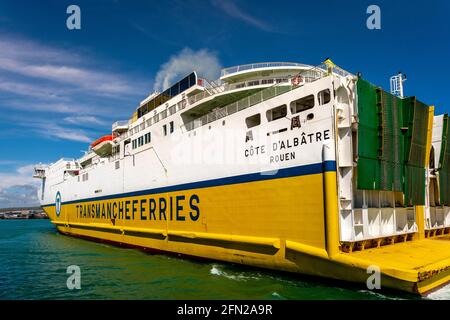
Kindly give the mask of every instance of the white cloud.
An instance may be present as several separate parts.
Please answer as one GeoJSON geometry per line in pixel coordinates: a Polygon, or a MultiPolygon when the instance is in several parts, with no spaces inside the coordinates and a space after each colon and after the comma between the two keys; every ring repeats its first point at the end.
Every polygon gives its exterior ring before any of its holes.
{"type": "Polygon", "coordinates": [[[21,207],[38,206],[39,204],[37,193],[38,188],[41,186],[41,180],[32,177],[34,172],[34,165],[28,164],[16,168],[15,170],[6,172],[0,170],[0,208],[21,207]]]}
{"type": "Polygon", "coordinates": [[[34,185],[14,185],[12,186],[0,191],[0,208],[5,208],[28,207],[34,207],[39,205],[37,194],[38,187],[34,185]]]}
{"type": "Polygon", "coordinates": [[[0,165],[8,165],[15,164],[20,161],[12,160],[0,160],[0,165]]]}
{"type": "Polygon", "coordinates": [[[29,97],[44,99],[53,99],[57,96],[54,91],[42,85],[31,84],[27,83],[10,80],[0,79],[0,91],[7,92],[22,96],[29,97]]]}
{"type": "Polygon", "coordinates": [[[68,125],[63,126],[58,124],[50,119],[45,120],[43,119],[30,120],[28,119],[19,119],[15,124],[21,127],[34,132],[45,138],[61,140],[65,140],[89,143],[93,141],[93,140],[87,130],[77,127],[72,127],[68,125]]]}
{"type": "Polygon", "coordinates": [[[96,117],[92,116],[71,116],[64,118],[64,122],[65,121],[72,124],[81,125],[91,124],[94,125],[102,125],[106,123],[96,117]]]}
{"type": "MultiPolygon", "coordinates": [[[[114,72],[107,62],[93,60],[85,50],[76,47],[68,49],[50,46],[20,37],[0,34],[0,117],[2,122],[8,125],[3,131],[7,133],[11,131],[16,136],[22,134],[33,134],[37,143],[42,142],[41,137],[54,140],[67,140],[88,143],[92,142],[97,130],[110,129],[110,125],[100,119],[121,116],[121,112],[127,113],[127,102],[131,101],[130,114],[150,85],[150,79],[143,79],[128,72],[114,72]],[[87,131],[85,123],[90,123],[93,127],[87,131]]],[[[0,207],[31,205],[37,205],[36,189],[40,186],[40,180],[32,178],[33,165],[19,166],[25,162],[2,159],[0,163],[0,207]],[[14,165],[20,167],[15,170],[9,170],[14,165]]]]}
{"type": "Polygon", "coordinates": [[[0,192],[7,188],[14,186],[21,185],[32,185],[34,186],[39,185],[39,181],[32,177],[34,170],[34,165],[29,164],[19,167],[14,171],[10,172],[0,172],[0,192]]]}
{"type": "Polygon", "coordinates": [[[212,0],[212,4],[230,16],[234,18],[242,21],[246,23],[264,31],[271,32],[274,30],[270,25],[263,21],[256,18],[249,14],[245,12],[234,3],[230,0],[229,1],[217,0],[212,0]]]}
{"type": "Polygon", "coordinates": [[[221,65],[216,54],[206,49],[202,49],[197,51],[194,51],[189,48],[185,48],[177,54],[173,56],[165,63],[161,66],[156,76],[154,87],[154,90],[161,91],[168,88],[174,82],[187,75],[192,71],[196,71],[198,76],[213,80],[217,79],[220,75],[221,65]]]}
{"type": "MultiPolygon", "coordinates": [[[[8,101],[2,103],[2,108],[7,109],[19,111],[38,112],[52,113],[73,114],[89,114],[96,109],[94,109],[88,106],[70,103],[70,102],[65,103],[64,101],[58,102],[43,102],[16,100],[8,101]]],[[[59,100],[64,100],[62,99],[56,99],[59,100]]]]}
{"type": "Polygon", "coordinates": [[[111,125],[99,119],[111,118],[111,121],[120,120],[114,117],[128,117],[134,109],[135,105],[141,100],[150,85],[150,79],[146,80],[128,73],[118,73],[110,72],[111,68],[104,63],[93,60],[84,49],[76,48],[69,50],[50,46],[20,37],[1,34],[0,39],[0,112],[4,118],[17,119],[8,123],[13,127],[17,125],[30,128],[43,137],[86,142],[91,142],[90,135],[84,129],[87,125],[100,130],[109,129],[111,125]],[[23,111],[32,112],[32,116],[23,118],[23,111]]]}
{"type": "Polygon", "coordinates": [[[40,134],[49,138],[54,138],[72,141],[83,142],[88,143],[94,141],[87,134],[84,129],[79,129],[66,127],[62,127],[55,124],[49,123],[44,125],[40,124],[34,124],[35,129],[34,130],[40,134]]]}
{"type": "Polygon", "coordinates": [[[23,175],[28,176],[33,174],[34,170],[34,165],[30,165],[32,164],[28,165],[22,166],[17,169],[17,172],[21,175],[23,175]]]}
{"type": "Polygon", "coordinates": [[[110,73],[99,71],[92,71],[78,66],[55,64],[51,62],[36,58],[37,61],[30,62],[22,61],[18,59],[12,59],[12,57],[4,57],[5,53],[0,53],[0,68],[6,71],[29,77],[39,78],[76,86],[92,93],[105,95],[131,93],[134,91],[131,86],[128,85],[125,80],[116,75],[110,73]]]}
{"type": "Polygon", "coordinates": [[[69,53],[63,50],[43,45],[34,41],[16,37],[3,35],[0,39],[0,46],[2,49],[0,57],[23,61],[36,61],[36,57],[40,57],[42,61],[51,61],[59,63],[78,63],[83,60],[80,56],[72,52],[69,53]]]}

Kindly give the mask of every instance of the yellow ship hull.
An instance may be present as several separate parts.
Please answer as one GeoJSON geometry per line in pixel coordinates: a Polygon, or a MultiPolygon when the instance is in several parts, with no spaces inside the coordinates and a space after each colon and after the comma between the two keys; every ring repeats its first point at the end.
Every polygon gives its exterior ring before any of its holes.
{"type": "Polygon", "coordinates": [[[247,265],[329,278],[365,284],[369,276],[367,268],[374,265],[381,270],[381,287],[423,294],[440,287],[450,281],[450,242],[431,239],[421,239],[349,253],[340,250],[337,204],[336,171],[332,164],[308,167],[289,171],[283,170],[272,176],[253,176],[248,179],[235,179],[200,185],[192,184],[171,189],[167,188],[140,193],[61,203],[58,209],[56,205],[44,206],[45,210],[60,232],[80,237],[189,256],[212,259],[247,265]]]}

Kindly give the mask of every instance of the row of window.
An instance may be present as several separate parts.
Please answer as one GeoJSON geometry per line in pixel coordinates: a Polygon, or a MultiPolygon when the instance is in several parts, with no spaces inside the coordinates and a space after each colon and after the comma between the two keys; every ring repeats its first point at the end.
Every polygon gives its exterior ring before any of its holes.
{"type": "MultiPolygon", "coordinates": [[[[174,121],[171,121],[169,124],[169,132],[171,135],[174,131],[174,121]]],[[[167,124],[166,123],[164,126],[163,124],[163,135],[166,136],[167,136],[168,132],[167,128],[168,129],[167,124]]]]}
{"type": "Polygon", "coordinates": [[[248,86],[252,86],[268,84],[272,84],[277,83],[277,84],[281,83],[285,83],[289,82],[289,79],[285,78],[278,78],[276,79],[270,79],[254,80],[237,84],[236,85],[235,87],[236,89],[241,88],[248,86]]]}
{"type": "Polygon", "coordinates": [[[132,149],[135,149],[151,142],[151,132],[148,132],[148,133],[133,140],[132,141],[132,149]]]}
{"type": "Polygon", "coordinates": [[[151,125],[155,124],[171,115],[175,114],[178,111],[180,111],[185,108],[187,103],[186,100],[183,100],[178,103],[177,104],[172,106],[167,109],[160,112],[156,114],[152,117],[141,123],[141,124],[134,127],[130,129],[130,136],[143,130],[147,127],[151,126],[151,125]]]}
{"type": "MultiPolygon", "coordinates": [[[[132,140],[132,149],[135,149],[151,142],[151,132],[149,132],[137,138],[132,140]]],[[[174,121],[172,121],[168,123],[170,124],[164,124],[162,127],[164,137],[165,136],[166,136],[170,133],[171,135],[174,131],[174,121]]]]}
{"type": "MultiPolygon", "coordinates": [[[[313,108],[315,104],[315,98],[312,94],[290,102],[290,110],[293,115],[313,108]]],[[[274,121],[287,116],[287,105],[285,104],[266,111],[266,117],[268,122],[274,121]]],[[[328,88],[317,93],[319,105],[323,105],[329,103],[331,99],[330,91],[328,88]]],[[[252,128],[261,124],[261,114],[259,113],[246,118],[246,124],[248,128],[252,128]]]]}
{"type": "Polygon", "coordinates": [[[195,73],[192,73],[173,85],[162,93],[157,96],[142,106],[137,110],[138,114],[138,118],[153,110],[167,101],[186,90],[196,84],[197,84],[197,77],[195,73]]]}
{"type": "MultiPolygon", "coordinates": [[[[89,176],[88,177],[88,173],[85,173],[81,175],[81,181],[83,181],[83,182],[88,180],[89,176]]],[[[78,182],[80,182],[80,176],[78,176],[78,182]]]]}

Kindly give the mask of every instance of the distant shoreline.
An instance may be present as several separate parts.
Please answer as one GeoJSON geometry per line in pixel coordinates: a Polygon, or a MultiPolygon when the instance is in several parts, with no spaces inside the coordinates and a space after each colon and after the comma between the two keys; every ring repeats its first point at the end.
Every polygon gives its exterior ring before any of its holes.
{"type": "Polygon", "coordinates": [[[30,207],[26,208],[6,208],[0,209],[0,220],[25,220],[44,219],[48,219],[48,217],[46,213],[39,207],[30,207]]]}
{"type": "Polygon", "coordinates": [[[27,210],[34,211],[42,211],[42,208],[39,206],[35,206],[31,207],[14,207],[4,208],[0,208],[0,213],[16,211],[23,211],[27,210]]]}

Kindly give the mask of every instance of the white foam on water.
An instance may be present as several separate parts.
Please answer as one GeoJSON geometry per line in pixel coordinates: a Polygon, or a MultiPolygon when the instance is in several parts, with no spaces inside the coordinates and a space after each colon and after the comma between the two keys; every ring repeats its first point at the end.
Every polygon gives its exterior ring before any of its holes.
{"type": "Polygon", "coordinates": [[[217,275],[222,275],[222,271],[219,269],[214,265],[213,265],[210,271],[210,274],[217,275]]]}
{"type": "Polygon", "coordinates": [[[450,300],[450,284],[449,284],[444,287],[440,288],[440,289],[433,292],[428,295],[427,294],[427,298],[435,300],[450,300]]]}
{"type": "Polygon", "coordinates": [[[274,292],[273,291],[272,296],[279,299],[285,299],[285,298],[276,292],[274,292]]]}
{"type": "Polygon", "coordinates": [[[220,270],[218,266],[217,265],[213,265],[210,271],[210,274],[223,277],[237,281],[246,281],[252,279],[259,279],[258,277],[246,276],[242,274],[238,274],[236,275],[227,273],[227,272],[220,270]]]}
{"type": "Polygon", "coordinates": [[[392,297],[386,296],[380,293],[373,290],[358,290],[358,292],[359,292],[372,295],[377,297],[378,298],[382,299],[395,300],[403,300],[403,299],[395,297],[392,297]]]}

